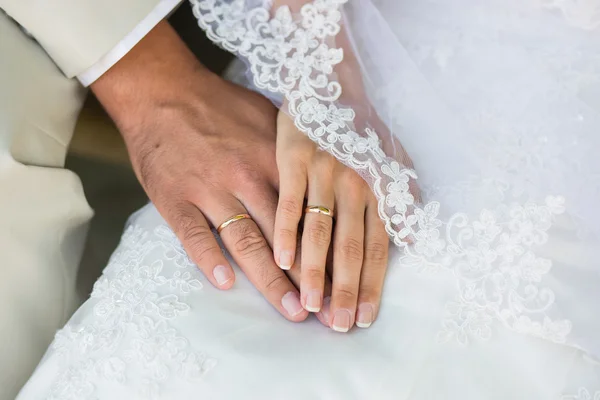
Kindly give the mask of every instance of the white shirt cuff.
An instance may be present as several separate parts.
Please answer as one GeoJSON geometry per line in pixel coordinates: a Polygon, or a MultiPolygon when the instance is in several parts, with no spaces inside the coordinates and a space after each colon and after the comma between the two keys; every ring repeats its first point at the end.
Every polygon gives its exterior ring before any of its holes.
{"type": "Polygon", "coordinates": [[[161,21],[178,6],[181,0],[161,0],[159,4],[124,38],[110,51],[107,53],[93,65],[85,71],[77,76],[82,85],[89,86],[113,66],[123,57],[145,36],[161,21]]]}

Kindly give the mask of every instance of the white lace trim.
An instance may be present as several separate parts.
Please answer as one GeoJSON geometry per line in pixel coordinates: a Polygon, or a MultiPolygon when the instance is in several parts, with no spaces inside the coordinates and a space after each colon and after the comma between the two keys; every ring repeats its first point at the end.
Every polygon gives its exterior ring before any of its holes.
{"type": "Polygon", "coordinates": [[[279,7],[272,19],[269,12],[270,2],[265,0],[257,7],[248,6],[245,0],[190,0],[196,17],[210,39],[224,48],[245,57],[249,61],[256,87],[284,95],[289,105],[289,111],[299,129],[342,162],[360,171],[368,171],[374,192],[379,202],[379,213],[393,242],[404,249],[404,263],[426,271],[443,269],[451,271],[457,279],[458,291],[457,301],[449,305],[439,340],[454,338],[465,345],[470,337],[486,339],[491,336],[491,322],[495,319],[512,329],[557,342],[564,342],[571,329],[570,321],[553,321],[545,314],[554,302],[554,294],[550,289],[538,287],[542,277],[551,269],[552,261],[533,254],[533,247],[546,243],[553,217],[564,212],[563,198],[549,196],[544,207],[533,204],[515,205],[494,211],[483,210],[478,220],[470,222],[466,215],[455,214],[445,227],[438,217],[440,204],[434,201],[422,207],[417,206],[409,189],[409,180],[417,178],[416,173],[386,156],[381,148],[378,135],[368,127],[362,136],[354,128],[355,111],[337,104],[342,92],[341,83],[330,79],[334,67],[343,60],[343,50],[327,46],[327,39],[339,33],[341,16],[339,7],[348,0],[320,0],[304,5],[296,19],[287,6],[279,7]],[[412,246],[407,245],[406,237],[411,237],[412,246]]]}
{"type": "Polygon", "coordinates": [[[93,319],[78,325],[70,323],[58,333],[52,346],[61,368],[47,400],[76,400],[97,398],[94,382],[106,381],[124,385],[130,384],[137,388],[140,398],[151,399],[160,397],[161,384],[175,377],[187,380],[196,380],[215,365],[215,361],[209,357],[192,349],[187,339],[179,335],[169,322],[188,312],[190,306],[184,301],[187,295],[202,288],[202,284],[195,276],[200,273],[189,259],[176,237],[168,228],[161,226],[155,229],[154,234],[160,239],[151,241],[147,231],[131,225],[124,233],[119,251],[113,255],[104,275],[96,282],[90,300],[95,302],[93,319]],[[165,266],[162,260],[170,260],[169,266],[165,266]],[[130,376],[131,371],[138,371],[135,376],[130,376]]]}
{"type": "Polygon", "coordinates": [[[459,214],[454,215],[447,226],[445,256],[435,260],[427,257],[427,251],[433,252],[435,248],[418,252],[408,246],[401,260],[407,265],[413,265],[428,272],[443,268],[451,271],[457,279],[459,294],[456,301],[447,305],[446,317],[443,322],[443,329],[438,336],[438,341],[446,341],[453,337],[461,344],[467,344],[470,336],[489,340],[492,332],[491,322],[496,319],[512,330],[563,343],[571,329],[571,322],[564,320],[554,321],[545,315],[556,299],[552,290],[538,286],[542,279],[551,269],[552,261],[538,256],[531,250],[536,246],[546,243],[548,239],[547,231],[550,227],[554,216],[564,212],[562,198],[548,197],[544,206],[529,203],[501,207],[494,212],[483,210],[477,220],[469,221],[467,216],[459,214]]]}

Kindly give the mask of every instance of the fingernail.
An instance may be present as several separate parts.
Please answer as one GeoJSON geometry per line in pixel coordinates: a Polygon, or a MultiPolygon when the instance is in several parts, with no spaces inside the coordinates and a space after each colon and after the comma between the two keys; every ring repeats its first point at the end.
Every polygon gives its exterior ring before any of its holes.
{"type": "Polygon", "coordinates": [[[293,262],[293,257],[292,252],[285,250],[280,252],[280,256],[279,265],[281,269],[286,270],[290,270],[292,266],[293,262]]]}
{"type": "Polygon", "coordinates": [[[299,314],[304,310],[300,302],[298,294],[291,291],[287,293],[282,297],[281,303],[283,307],[291,317],[293,317],[299,314]]]}
{"type": "Polygon", "coordinates": [[[373,321],[374,317],[373,305],[366,303],[359,304],[356,325],[360,328],[366,328],[370,327],[373,321]]]}
{"type": "Polygon", "coordinates": [[[306,302],[305,309],[310,312],[319,312],[321,308],[321,292],[318,290],[310,290],[306,297],[306,302]]]}
{"type": "Polygon", "coordinates": [[[219,286],[223,286],[224,285],[232,279],[231,272],[230,274],[230,269],[222,265],[217,265],[213,270],[213,275],[219,286]]]}
{"type": "Polygon", "coordinates": [[[328,296],[323,299],[323,302],[320,313],[322,316],[324,321],[327,321],[327,325],[329,325],[329,320],[330,304],[331,298],[332,297],[328,296]]]}
{"type": "Polygon", "coordinates": [[[334,316],[332,329],[335,331],[344,333],[349,331],[350,327],[351,316],[349,310],[339,310],[335,312],[334,316]]]}

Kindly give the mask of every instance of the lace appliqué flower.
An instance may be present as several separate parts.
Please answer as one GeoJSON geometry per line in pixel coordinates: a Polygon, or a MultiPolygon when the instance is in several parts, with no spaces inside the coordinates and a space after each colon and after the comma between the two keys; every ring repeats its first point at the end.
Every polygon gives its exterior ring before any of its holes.
{"type": "Polygon", "coordinates": [[[536,255],[532,249],[549,241],[547,232],[555,216],[564,212],[563,198],[547,197],[545,205],[541,206],[531,203],[500,208],[494,212],[483,210],[477,220],[471,221],[467,216],[455,214],[445,228],[445,238],[441,237],[436,220],[437,209],[430,207],[427,212],[416,213],[417,223],[424,227],[419,232],[428,231],[429,240],[424,241],[427,245],[408,247],[400,260],[403,265],[414,267],[425,272],[449,271],[456,277],[458,294],[455,301],[447,305],[442,331],[438,334],[438,340],[443,342],[455,338],[460,344],[467,344],[471,338],[487,340],[491,337],[493,321],[498,321],[512,330],[560,343],[564,342],[571,329],[571,323],[565,320],[553,321],[546,314],[556,299],[551,289],[540,287],[541,280],[551,269],[551,261],[536,255]]]}
{"type": "Polygon", "coordinates": [[[90,302],[95,300],[94,317],[89,323],[77,325],[70,323],[58,333],[52,346],[60,360],[62,369],[48,399],[96,399],[94,381],[103,380],[124,384],[129,378],[128,367],[135,365],[142,373],[134,378],[141,397],[151,399],[159,396],[161,384],[174,376],[189,380],[197,379],[214,366],[214,360],[192,349],[187,339],[181,336],[170,326],[170,322],[190,309],[184,299],[187,295],[202,288],[202,283],[196,277],[197,271],[173,233],[162,225],[153,232],[160,240],[151,240],[148,232],[136,226],[130,226],[124,233],[119,250],[114,254],[103,276],[95,283],[90,302]],[[163,260],[173,261],[168,267],[164,266],[163,260]]]}

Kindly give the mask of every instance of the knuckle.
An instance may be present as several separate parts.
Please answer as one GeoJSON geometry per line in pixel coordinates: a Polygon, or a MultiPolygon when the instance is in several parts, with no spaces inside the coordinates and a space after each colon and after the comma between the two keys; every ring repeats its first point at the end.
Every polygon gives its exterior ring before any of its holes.
{"type": "Polygon", "coordinates": [[[346,261],[357,262],[362,261],[363,257],[363,243],[357,239],[351,238],[343,239],[338,247],[337,251],[341,258],[346,261]]]}
{"type": "Polygon", "coordinates": [[[320,267],[317,265],[310,265],[306,267],[304,267],[302,273],[303,273],[303,277],[311,282],[324,282],[325,276],[325,269],[324,267],[320,267]]]}
{"type": "Polygon", "coordinates": [[[174,207],[174,211],[173,216],[175,228],[180,231],[183,236],[188,230],[197,225],[197,222],[192,212],[189,210],[188,206],[183,205],[179,205],[174,207]]]}
{"type": "Polygon", "coordinates": [[[237,253],[244,258],[254,257],[262,251],[266,250],[267,244],[261,233],[253,229],[239,229],[238,232],[237,237],[235,241],[234,248],[237,253]]]}
{"type": "Polygon", "coordinates": [[[184,238],[187,232],[195,228],[202,227],[202,225],[200,225],[195,213],[192,205],[184,202],[174,206],[172,215],[175,228],[182,235],[182,239],[184,238]]]}
{"type": "Polygon", "coordinates": [[[246,184],[257,181],[258,179],[258,172],[256,168],[248,162],[241,160],[237,160],[232,163],[233,175],[235,177],[235,181],[246,184]]]}
{"type": "Polygon", "coordinates": [[[387,262],[388,254],[388,245],[381,241],[374,241],[374,242],[367,244],[365,251],[365,259],[370,262],[374,262],[378,264],[383,264],[387,262]]]}
{"type": "Polygon", "coordinates": [[[358,296],[358,289],[349,285],[343,285],[337,288],[334,288],[333,294],[339,301],[344,302],[354,302],[358,296]]]}
{"type": "Polygon", "coordinates": [[[340,178],[344,183],[345,185],[353,187],[362,189],[365,185],[366,182],[363,179],[357,172],[349,168],[345,167],[343,172],[340,178]]]}
{"type": "Polygon", "coordinates": [[[367,188],[366,183],[360,175],[353,170],[346,168],[339,178],[341,186],[348,195],[347,197],[350,199],[363,199],[364,197],[363,193],[365,193],[367,188]]]}
{"type": "Polygon", "coordinates": [[[216,243],[212,244],[208,243],[204,243],[203,245],[199,245],[195,247],[193,245],[189,252],[192,254],[192,258],[195,259],[198,265],[202,266],[209,257],[209,255],[218,253],[221,254],[221,249],[216,243]]]}
{"type": "Polygon", "coordinates": [[[316,151],[313,156],[312,164],[316,171],[324,173],[332,174],[335,166],[335,158],[328,153],[324,151],[316,151]]]}
{"type": "Polygon", "coordinates": [[[292,162],[291,165],[298,164],[302,164],[306,165],[307,161],[313,158],[317,151],[316,147],[314,146],[312,141],[305,141],[303,136],[301,140],[294,142],[290,148],[291,156],[288,160],[292,162]]]}
{"type": "Polygon", "coordinates": [[[198,263],[202,263],[207,257],[210,254],[220,250],[210,230],[201,226],[199,227],[191,228],[183,233],[183,243],[185,243],[193,259],[195,259],[198,263]]]}
{"type": "Polygon", "coordinates": [[[329,224],[323,221],[312,221],[309,225],[306,233],[308,233],[308,238],[311,244],[320,247],[328,247],[330,242],[331,234],[331,228],[329,224]]]}
{"type": "Polygon", "coordinates": [[[360,288],[359,297],[359,302],[361,302],[378,303],[381,296],[381,288],[378,289],[373,287],[362,287],[360,288]]]}
{"type": "Polygon", "coordinates": [[[291,240],[296,243],[296,237],[297,233],[294,230],[285,228],[280,228],[278,232],[280,238],[286,240],[291,240]]]}
{"type": "Polygon", "coordinates": [[[195,225],[188,228],[183,232],[183,241],[191,245],[198,246],[202,246],[214,241],[214,237],[212,233],[208,227],[203,226],[199,225],[195,225]]]}
{"type": "Polygon", "coordinates": [[[265,277],[265,289],[268,291],[277,291],[278,289],[286,284],[287,278],[282,274],[273,274],[265,277]]]}
{"type": "Polygon", "coordinates": [[[289,198],[285,198],[280,200],[278,208],[282,216],[287,219],[295,220],[299,220],[301,216],[302,210],[302,202],[295,199],[289,198]]]}
{"type": "Polygon", "coordinates": [[[176,214],[175,223],[181,239],[186,249],[192,258],[199,264],[210,254],[215,251],[221,251],[210,229],[206,226],[200,225],[193,215],[182,206],[176,214]]]}

